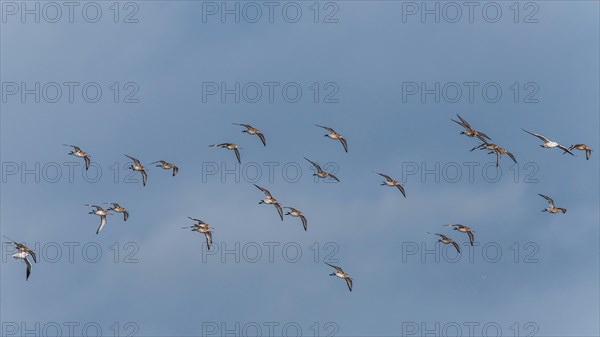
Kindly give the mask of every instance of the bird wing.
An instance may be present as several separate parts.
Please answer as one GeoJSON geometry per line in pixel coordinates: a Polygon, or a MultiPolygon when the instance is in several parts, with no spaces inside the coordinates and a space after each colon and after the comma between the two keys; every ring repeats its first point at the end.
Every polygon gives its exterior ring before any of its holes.
{"type": "Polygon", "coordinates": [[[399,184],[395,186],[398,188],[405,198],[406,198],[406,195],[404,187],[399,184]]]}
{"type": "Polygon", "coordinates": [[[102,216],[101,215],[100,220],[101,218],[100,225],[97,230],[97,233],[95,234],[99,234],[102,231],[106,224],[107,223],[106,216],[102,216]]]}
{"type": "Polygon", "coordinates": [[[206,241],[208,251],[209,249],[210,251],[210,246],[212,243],[212,233],[209,231],[204,233],[206,241]]]}
{"type": "Polygon", "coordinates": [[[97,208],[96,209],[99,211],[104,210],[102,207],[95,205],[90,204],[86,204],[85,206],[97,208]]]}
{"type": "Polygon", "coordinates": [[[474,240],[474,233],[473,235],[472,231],[467,231],[468,237],[469,235],[470,245],[473,246],[474,240]]]}
{"type": "Polygon", "coordinates": [[[574,156],[574,155],[570,150],[563,146],[559,144],[560,145],[556,146],[563,150],[567,153],[568,153],[574,156]]]}
{"type": "Polygon", "coordinates": [[[260,139],[264,146],[266,146],[266,141],[263,133],[259,132],[258,134],[257,132],[257,135],[260,139]]]}
{"type": "Polygon", "coordinates": [[[515,158],[512,153],[511,153],[507,151],[506,154],[515,162],[513,163],[517,163],[516,159],[515,158]]]}
{"type": "Polygon", "coordinates": [[[242,164],[241,163],[240,153],[239,150],[236,148],[234,148],[234,150],[236,157],[238,161],[238,163],[242,164]]]}
{"type": "Polygon", "coordinates": [[[586,160],[589,160],[591,155],[591,151],[592,151],[591,149],[587,149],[585,150],[586,152],[586,160]]]}
{"type": "Polygon", "coordinates": [[[26,258],[25,257],[24,262],[25,262],[27,267],[26,268],[26,279],[27,281],[31,273],[32,267],[32,265],[30,261],[26,258]]]}
{"type": "Polygon", "coordinates": [[[452,241],[452,244],[456,249],[458,253],[461,253],[461,250],[459,246],[456,242],[452,241]]]}
{"type": "Polygon", "coordinates": [[[346,153],[348,152],[348,147],[347,142],[345,138],[338,138],[338,139],[342,144],[346,153]]]}
{"type": "Polygon", "coordinates": [[[524,131],[529,134],[534,136],[538,138],[546,143],[550,142],[550,140],[543,136],[542,135],[530,132],[524,129],[521,129],[524,131]]]}
{"type": "Polygon", "coordinates": [[[141,167],[141,164],[139,160],[128,155],[124,155],[133,161],[135,165],[140,165],[141,167]]]}
{"type": "Polygon", "coordinates": [[[77,151],[81,151],[81,150],[78,146],[67,144],[62,144],[65,146],[72,147],[77,153],[77,151]]]}
{"type": "Polygon", "coordinates": [[[340,181],[335,175],[328,173],[328,176],[333,179],[337,181],[337,182],[341,182],[340,181]]]}
{"type": "Polygon", "coordinates": [[[324,129],[328,130],[329,132],[336,133],[334,130],[334,129],[331,128],[326,126],[323,126],[315,124],[317,126],[324,129]]]}
{"type": "Polygon", "coordinates": [[[300,215],[300,218],[301,220],[305,231],[307,231],[307,220],[304,215],[300,215]]]}
{"type": "Polygon", "coordinates": [[[147,174],[145,170],[141,170],[143,171],[140,171],[143,179],[143,186],[146,186],[147,180],[147,174]]]}
{"type": "Polygon", "coordinates": [[[272,196],[268,190],[255,184],[253,185],[255,186],[264,193],[266,197],[272,198],[272,196]]]}
{"type": "Polygon", "coordinates": [[[308,161],[316,168],[318,172],[323,172],[320,166],[316,163],[312,161],[305,157],[304,158],[308,161]]]}
{"type": "Polygon", "coordinates": [[[342,268],[339,267],[328,263],[326,262],[324,263],[331,267],[335,269],[336,269],[337,272],[343,273],[343,272],[342,268]]]}
{"type": "Polygon", "coordinates": [[[27,247],[27,252],[31,255],[35,263],[37,263],[37,258],[35,252],[28,248],[27,247]]]}
{"type": "Polygon", "coordinates": [[[352,291],[352,288],[353,284],[352,279],[348,277],[349,278],[345,278],[347,285],[349,289],[349,291],[352,291]]]}
{"type": "Polygon", "coordinates": [[[173,171],[172,176],[174,176],[178,173],[179,169],[178,167],[174,165],[173,167],[173,171]]]}
{"type": "Polygon", "coordinates": [[[448,239],[446,236],[442,234],[436,233],[435,235],[439,236],[443,239],[448,239]]]}
{"type": "Polygon", "coordinates": [[[273,204],[276,208],[282,221],[283,221],[283,212],[282,208],[279,203],[274,203],[276,204],[273,204]]]}
{"type": "Polygon", "coordinates": [[[457,116],[465,127],[469,129],[471,129],[471,127],[469,123],[467,121],[457,114],[457,116]]]}
{"type": "Polygon", "coordinates": [[[471,129],[462,123],[453,119],[450,119],[454,122],[458,124],[464,128],[464,129],[468,130],[471,129]]]}
{"type": "Polygon", "coordinates": [[[549,202],[550,207],[554,207],[554,203],[553,199],[548,196],[541,194],[538,193],[538,195],[539,195],[545,199],[549,202]]]}
{"type": "Polygon", "coordinates": [[[383,177],[388,181],[392,181],[393,180],[390,176],[380,173],[376,173],[379,175],[383,177]]]}
{"type": "Polygon", "coordinates": [[[124,219],[124,221],[128,221],[127,220],[129,216],[129,215],[128,211],[124,211],[123,213],[124,219]]]}
{"type": "Polygon", "coordinates": [[[85,162],[86,170],[88,170],[90,166],[91,162],[89,157],[87,156],[83,157],[83,158],[85,162]]]}

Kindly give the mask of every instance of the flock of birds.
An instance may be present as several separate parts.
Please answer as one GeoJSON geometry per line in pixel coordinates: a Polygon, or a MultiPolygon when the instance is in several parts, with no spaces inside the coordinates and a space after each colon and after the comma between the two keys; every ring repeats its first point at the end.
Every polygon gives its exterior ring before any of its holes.
{"type": "MultiPolygon", "coordinates": [[[[490,143],[491,138],[481,131],[474,130],[466,120],[457,115],[459,120],[451,119],[465,130],[460,133],[472,138],[477,138],[481,143],[469,151],[473,151],[477,149],[489,151],[488,154],[496,154],[496,166],[499,165],[502,155],[506,154],[516,163],[514,155],[507,150],[495,144],[490,143]]],[[[264,199],[260,200],[258,204],[274,205],[282,222],[284,218],[283,208],[289,210],[285,215],[300,218],[305,232],[308,228],[308,221],[302,212],[292,207],[282,207],[278,200],[266,189],[258,185],[254,184],[264,195],[264,199]]],[[[100,216],[100,224],[96,232],[97,235],[103,230],[107,222],[107,216],[113,212],[123,214],[123,220],[127,221],[129,214],[126,208],[115,202],[106,202],[110,207],[106,208],[88,203],[84,206],[95,208],[88,213],[100,216]]],[[[574,156],[573,150],[585,151],[588,161],[592,151],[586,144],[579,144],[573,145],[568,148],[548,139],[544,136],[523,129],[523,131],[543,141],[542,147],[548,149],[557,148],[574,156]]],[[[28,258],[30,255],[35,263],[37,263],[36,253],[23,244],[6,237],[17,251],[12,258],[23,260],[26,265],[26,281],[31,273],[32,265],[28,258]]],[[[187,217],[196,223],[182,228],[204,234],[208,250],[212,244],[212,234],[211,225],[199,219],[187,217]]],[[[347,140],[330,126],[315,125],[328,131],[324,136],[341,143],[345,152],[348,152],[347,140]]],[[[143,186],[146,186],[148,177],[146,169],[137,158],[125,155],[133,162],[128,168],[141,174],[143,186]]],[[[88,170],[91,162],[90,155],[76,145],[62,144],[73,149],[67,154],[84,159],[86,171],[88,170]]],[[[351,292],[353,283],[351,276],[339,267],[325,262],[329,266],[336,270],[329,275],[345,280],[348,288],[351,292]]],[[[381,186],[396,187],[406,199],[406,192],[404,186],[386,174],[375,172],[386,180],[381,183],[381,186]]],[[[340,181],[336,176],[323,170],[318,163],[305,158],[303,158],[313,165],[316,171],[313,175],[322,179],[332,179],[338,182],[340,181]]],[[[475,239],[472,228],[458,224],[448,224],[443,226],[450,227],[454,230],[468,235],[470,245],[473,246],[475,239]]],[[[172,176],[176,176],[179,170],[178,166],[163,160],[159,160],[149,164],[172,172],[172,176]]],[[[259,137],[262,144],[267,145],[265,137],[263,133],[249,124],[242,124],[232,123],[246,128],[242,132],[259,137]]],[[[542,211],[554,214],[568,212],[565,208],[555,207],[554,200],[546,195],[538,194],[548,202],[548,207],[542,211]]],[[[240,147],[233,143],[210,144],[210,147],[217,147],[234,151],[237,161],[241,163],[240,147]]],[[[441,238],[437,242],[447,245],[453,245],[460,255],[461,249],[457,242],[443,234],[434,233],[441,238]]]]}

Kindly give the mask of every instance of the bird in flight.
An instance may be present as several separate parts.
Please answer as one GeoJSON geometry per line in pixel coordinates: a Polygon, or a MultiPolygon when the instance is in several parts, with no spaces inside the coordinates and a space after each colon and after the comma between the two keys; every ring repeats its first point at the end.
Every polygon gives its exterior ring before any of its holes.
{"type": "Polygon", "coordinates": [[[336,270],[334,273],[330,274],[330,276],[334,276],[345,280],[347,284],[349,291],[352,291],[353,283],[353,282],[352,278],[339,267],[326,262],[324,263],[336,270]]]}
{"type": "Polygon", "coordinates": [[[123,215],[124,221],[128,221],[127,220],[129,216],[129,212],[125,208],[121,206],[118,203],[110,202],[105,203],[108,204],[112,205],[111,207],[106,210],[109,211],[113,211],[117,213],[122,213],[123,215]]]}
{"type": "Polygon", "coordinates": [[[574,154],[567,148],[561,145],[556,142],[550,140],[542,135],[530,132],[524,129],[521,129],[525,132],[536,137],[544,142],[544,144],[539,146],[546,148],[555,148],[557,147],[570,154],[574,156],[574,154]]]}
{"type": "Polygon", "coordinates": [[[463,233],[466,233],[469,237],[471,247],[472,245],[473,247],[474,240],[474,236],[473,231],[469,227],[458,224],[448,224],[444,226],[454,227],[453,228],[453,229],[463,233]]]}
{"type": "Polygon", "coordinates": [[[435,235],[439,236],[441,238],[437,241],[440,242],[447,245],[447,244],[451,244],[454,246],[458,253],[461,253],[461,250],[458,244],[454,241],[446,236],[445,235],[436,233],[435,235]]]}
{"type": "Polygon", "coordinates": [[[24,261],[26,265],[26,282],[31,274],[32,265],[27,256],[31,256],[34,262],[37,263],[36,253],[23,244],[15,241],[5,236],[3,236],[7,239],[11,241],[18,253],[16,253],[11,256],[15,259],[20,259],[24,261]]]}
{"type": "Polygon", "coordinates": [[[242,149],[235,144],[231,143],[222,143],[220,144],[209,145],[209,147],[218,147],[234,151],[237,159],[239,164],[241,164],[241,161],[239,149],[242,149]]]}
{"type": "Polygon", "coordinates": [[[134,164],[129,166],[129,169],[136,171],[141,173],[142,177],[143,186],[146,186],[147,180],[147,174],[144,167],[142,166],[140,161],[139,160],[128,155],[124,155],[127,157],[132,160],[134,164]]]}
{"type": "Polygon", "coordinates": [[[172,170],[172,176],[174,176],[178,173],[179,169],[177,166],[171,163],[167,162],[163,160],[160,160],[149,164],[151,165],[159,163],[161,164],[156,165],[156,167],[160,167],[163,169],[168,170],[172,170]]]}
{"type": "Polygon", "coordinates": [[[84,159],[85,163],[86,170],[88,170],[90,166],[91,160],[90,162],[90,157],[87,153],[87,152],[81,150],[78,146],[66,144],[62,144],[65,146],[71,147],[74,149],[67,154],[75,156],[84,159]]]}
{"type": "Polygon", "coordinates": [[[567,209],[563,208],[559,208],[555,207],[553,199],[548,196],[541,194],[538,193],[538,195],[539,195],[548,201],[549,205],[547,209],[542,210],[542,212],[548,212],[554,214],[559,213],[557,212],[562,212],[563,214],[567,212],[567,209]]]}
{"type": "Polygon", "coordinates": [[[328,134],[324,135],[326,137],[331,138],[329,139],[339,140],[343,146],[344,149],[347,154],[348,150],[348,147],[346,139],[332,128],[315,124],[315,125],[328,131],[328,134]]]}
{"type": "Polygon", "coordinates": [[[97,230],[96,234],[98,234],[102,231],[105,226],[107,222],[106,215],[110,214],[110,210],[106,208],[106,210],[99,206],[90,204],[86,204],[85,206],[92,207],[96,208],[96,210],[92,210],[87,214],[92,214],[100,216],[100,224],[97,230]]]}
{"type": "Polygon", "coordinates": [[[195,231],[199,233],[204,235],[206,240],[207,248],[209,251],[212,244],[212,233],[210,225],[201,220],[193,218],[192,218],[188,216],[190,220],[196,221],[196,224],[181,228],[186,229],[191,228],[191,231],[195,231]]]}
{"type": "Polygon", "coordinates": [[[404,197],[406,197],[406,195],[404,187],[397,181],[393,179],[389,176],[381,173],[375,172],[377,174],[381,176],[387,180],[383,182],[382,181],[381,186],[384,186],[397,187],[404,197]]]}
{"type": "Polygon", "coordinates": [[[266,204],[275,206],[282,221],[283,221],[283,211],[281,206],[278,201],[274,198],[272,196],[270,192],[266,189],[255,184],[253,185],[255,186],[264,193],[265,197],[263,200],[259,201],[259,204],[266,204]]]}
{"type": "Polygon", "coordinates": [[[491,151],[487,153],[490,154],[496,154],[497,158],[496,165],[497,168],[499,165],[499,163],[503,154],[507,154],[515,163],[517,163],[516,158],[507,150],[498,146],[499,145],[489,143],[485,140],[482,140],[483,143],[477,146],[470,150],[471,151],[476,150],[474,149],[486,150],[491,151]]]}
{"type": "Polygon", "coordinates": [[[324,179],[328,177],[333,179],[339,182],[340,180],[334,175],[326,172],[322,170],[320,166],[316,163],[310,160],[305,157],[304,159],[305,159],[309,162],[316,168],[317,172],[318,173],[313,174],[313,176],[317,176],[324,179]]]}
{"type": "Polygon", "coordinates": [[[299,217],[301,220],[305,231],[307,231],[307,220],[303,214],[303,213],[296,209],[292,207],[283,207],[290,210],[290,212],[285,213],[285,215],[289,215],[293,217],[299,217]]]}
{"type": "Polygon", "coordinates": [[[243,126],[243,127],[247,128],[241,132],[247,133],[251,135],[257,135],[265,147],[266,145],[266,141],[263,133],[259,131],[259,130],[248,124],[244,124],[232,123],[235,125],[243,126]]]}
{"type": "MultiPolygon", "coordinates": [[[[570,152],[571,151],[574,149],[584,151],[586,152],[586,160],[589,160],[591,155],[592,149],[587,146],[588,145],[582,144],[577,144],[575,145],[571,145],[569,148],[570,152]]],[[[563,152],[563,154],[565,153],[567,152],[563,152]]]]}
{"type": "Polygon", "coordinates": [[[463,127],[466,130],[462,132],[459,134],[464,134],[469,137],[476,137],[485,142],[485,139],[490,140],[492,139],[482,132],[474,130],[473,130],[468,122],[462,118],[457,114],[457,118],[458,117],[460,121],[455,121],[457,120],[451,119],[451,120],[456,123],[463,127]]]}

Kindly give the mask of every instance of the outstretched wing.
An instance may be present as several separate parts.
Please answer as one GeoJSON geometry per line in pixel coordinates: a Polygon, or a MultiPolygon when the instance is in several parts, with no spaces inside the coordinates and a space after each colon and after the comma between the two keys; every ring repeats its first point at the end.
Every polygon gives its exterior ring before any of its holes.
{"type": "Polygon", "coordinates": [[[123,213],[124,219],[124,221],[128,221],[127,220],[129,216],[129,215],[128,211],[124,211],[123,213]]]}
{"type": "Polygon", "coordinates": [[[543,136],[542,135],[530,132],[522,128],[522,130],[529,134],[534,136],[538,138],[546,143],[550,142],[550,140],[543,136]]]}
{"type": "Polygon", "coordinates": [[[82,150],[77,146],[68,144],[62,144],[65,146],[71,147],[77,152],[82,150]]]}
{"type": "Polygon", "coordinates": [[[389,176],[381,173],[375,172],[379,175],[383,177],[388,181],[393,181],[393,179],[389,176]]]}
{"type": "Polygon", "coordinates": [[[342,144],[346,153],[348,152],[348,147],[347,142],[345,138],[338,138],[339,140],[342,144]]]}
{"type": "Polygon", "coordinates": [[[406,195],[404,187],[401,185],[400,184],[396,185],[396,186],[405,198],[406,198],[406,195]]]}
{"type": "Polygon", "coordinates": [[[238,163],[242,164],[241,163],[240,153],[238,149],[238,148],[234,148],[233,150],[234,150],[238,163]]]}
{"type": "Polygon", "coordinates": [[[283,221],[283,212],[282,208],[279,203],[274,203],[273,205],[275,206],[277,210],[282,221],[283,221]]]}
{"type": "Polygon", "coordinates": [[[512,153],[511,153],[507,151],[506,154],[515,162],[513,163],[517,163],[516,159],[515,158],[512,153]]]}
{"type": "Polygon", "coordinates": [[[24,260],[24,261],[26,264],[26,281],[27,281],[31,273],[32,268],[32,264],[30,262],[26,257],[24,260]]]}
{"type": "Polygon", "coordinates": [[[554,207],[554,203],[553,199],[548,196],[541,194],[538,193],[538,195],[539,195],[545,199],[549,202],[550,207],[554,207]]]}
{"type": "Polygon", "coordinates": [[[107,223],[106,216],[100,216],[100,224],[97,230],[96,234],[98,234],[102,231],[106,224],[107,223]]]}
{"type": "Polygon", "coordinates": [[[468,231],[467,233],[469,237],[471,247],[472,245],[473,247],[474,239],[474,233],[473,235],[472,231],[468,231]]]}
{"type": "Polygon", "coordinates": [[[145,170],[142,170],[140,171],[143,179],[143,186],[146,186],[147,180],[147,174],[145,170]]]}
{"type": "Polygon", "coordinates": [[[324,263],[331,267],[335,269],[336,269],[337,272],[343,273],[343,271],[340,267],[330,264],[326,262],[324,263]]]}
{"type": "Polygon", "coordinates": [[[300,218],[301,220],[305,231],[307,231],[307,220],[304,215],[300,215],[300,218]]]}
{"type": "Polygon", "coordinates": [[[124,155],[133,161],[135,165],[140,165],[141,167],[141,164],[139,160],[128,155],[124,155]]]}
{"type": "Polygon", "coordinates": [[[177,166],[173,165],[173,171],[172,176],[176,176],[177,172],[178,174],[179,168],[177,166]]]}
{"type": "Polygon", "coordinates": [[[560,145],[556,146],[565,151],[565,153],[568,153],[574,156],[575,156],[570,150],[563,146],[559,144],[560,145]]]}
{"type": "Polygon", "coordinates": [[[335,130],[331,128],[326,126],[323,126],[315,124],[315,125],[319,127],[327,130],[332,133],[337,133],[334,131],[335,130]]]}
{"type": "Polygon", "coordinates": [[[88,170],[90,166],[91,162],[89,156],[87,156],[83,157],[83,158],[85,162],[86,171],[87,170],[88,170]]]}
{"type": "Polygon", "coordinates": [[[461,253],[461,250],[459,246],[456,242],[452,241],[452,244],[456,249],[458,253],[461,253]]]}
{"type": "Polygon", "coordinates": [[[35,252],[28,248],[27,247],[27,252],[31,255],[35,263],[37,263],[37,258],[35,252]]]}
{"type": "Polygon", "coordinates": [[[212,233],[209,231],[204,233],[205,235],[206,242],[207,246],[207,249],[210,250],[210,247],[212,243],[212,233]]]}
{"type": "Polygon", "coordinates": [[[255,184],[253,185],[255,186],[264,193],[266,197],[271,198],[272,198],[272,196],[268,190],[255,184]]]}
{"type": "Polygon", "coordinates": [[[85,204],[85,206],[97,208],[95,209],[99,211],[104,210],[102,207],[95,205],[89,204],[85,204]]]}
{"type": "Polygon", "coordinates": [[[266,146],[266,141],[263,133],[259,132],[258,134],[257,132],[257,135],[260,139],[264,146],[266,146]]]}
{"type": "Polygon", "coordinates": [[[352,279],[348,277],[349,278],[345,278],[345,280],[349,289],[349,291],[352,291],[352,288],[353,284],[352,279]]]}
{"type": "Polygon", "coordinates": [[[316,168],[318,172],[323,172],[320,166],[316,163],[312,161],[305,157],[304,158],[308,161],[316,168]]]}
{"type": "Polygon", "coordinates": [[[457,114],[457,116],[465,127],[469,129],[471,129],[471,127],[469,123],[467,121],[457,114]]]}

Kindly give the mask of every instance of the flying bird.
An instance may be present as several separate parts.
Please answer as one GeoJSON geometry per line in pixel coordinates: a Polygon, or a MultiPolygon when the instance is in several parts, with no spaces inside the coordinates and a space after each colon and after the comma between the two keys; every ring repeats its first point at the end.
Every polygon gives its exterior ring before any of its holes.
{"type": "Polygon", "coordinates": [[[455,121],[457,120],[451,119],[451,120],[456,123],[463,127],[466,130],[460,133],[460,134],[464,134],[469,137],[476,137],[485,142],[485,139],[490,140],[492,139],[482,132],[478,131],[472,129],[469,123],[457,114],[457,118],[458,117],[460,121],[455,121]]]}
{"type": "Polygon", "coordinates": [[[255,184],[253,185],[255,186],[264,193],[265,197],[263,200],[259,201],[259,204],[266,204],[275,206],[282,221],[283,221],[283,211],[281,206],[278,201],[274,198],[272,196],[268,190],[255,184]]]}
{"type": "Polygon", "coordinates": [[[570,154],[574,156],[574,154],[567,148],[553,141],[551,141],[547,138],[542,135],[530,132],[524,129],[521,129],[525,132],[536,137],[544,142],[544,144],[539,146],[546,148],[555,148],[557,147],[570,154]]]}
{"type": "Polygon", "coordinates": [[[266,146],[266,141],[263,133],[259,131],[259,130],[248,124],[244,124],[232,123],[235,125],[243,126],[243,127],[247,128],[241,132],[247,133],[251,135],[257,135],[260,139],[264,146],[266,146]]]}
{"type": "Polygon", "coordinates": [[[448,224],[444,226],[448,226],[453,227],[453,229],[463,233],[466,233],[469,237],[471,247],[472,245],[473,247],[474,240],[474,236],[473,231],[469,227],[458,224],[448,224]]]}
{"type": "Polygon", "coordinates": [[[110,214],[110,210],[106,208],[106,210],[99,206],[90,204],[86,204],[85,206],[92,207],[96,208],[96,210],[92,210],[87,214],[92,214],[100,216],[100,224],[97,230],[96,234],[99,234],[103,229],[107,222],[106,215],[110,214]]]}
{"type": "Polygon", "coordinates": [[[209,147],[218,147],[234,151],[237,159],[239,164],[241,164],[241,162],[240,153],[238,149],[242,149],[235,144],[231,143],[221,143],[223,144],[219,144],[209,145],[209,147]]]}
{"type": "Polygon", "coordinates": [[[147,174],[144,167],[142,166],[140,161],[139,160],[128,155],[124,155],[127,157],[132,160],[134,164],[129,166],[129,169],[136,171],[141,173],[142,177],[143,186],[146,186],[147,180],[147,174]]]}
{"type": "Polygon", "coordinates": [[[64,144],[62,145],[66,146],[71,147],[74,149],[67,154],[72,155],[79,158],[83,158],[85,162],[86,171],[87,170],[88,170],[90,166],[91,161],[90,160],[90,156],[86,153],[88,152],[83,151],[78,147],[74,145],[64,144]]]}
{"type": "Polygon", "coordinates": [[[23,244],[15,241],[5,236],[3,236],[7,239],[11,241],[18,253],[16,253],[11,256],[15,259],[20,259],[24,261],[26,265],[26,282],[31,274],[32,265],[27,256],[31,256],[34,262],[37,263],[37,260],[35,252],[27,247],[23,244]]]}
{"type": "Polygon", "coordinates": [[[563,208],[559,208],[555,207],[553,199],[548,196],[541,194],[538,193],[538,196],[539,195],[548,201],[549,205],[547,209],[542,210],[542,212],[548,212],[554,214],[560,212],[564,213],[563,214],[567,212],[567,209],[563,208]]]}
{"type": "Polygon", "coordinates": [[[339,182],[340,180],[334,175],[326,172],[322,170],[320,166],[316,163],[304,157],[304,159],[306,159],[308,161],[316,168],[317,172],[318,173],[313,174],[313,176],[317,176],[320,178],[324,178],[322,179],[329,177],[339,182]]]}
{"type": "Polygon", "coordinates": [[[515,163],[517,163],[516,158],[507,150],[503,148],[502,148],[495,144],[489,143],[485,140],[482,140],[483,143],[471,149],[470,151],[474,151],[475,149],[486,150],[491,151],[487,153],[490,154],[496,154],[497,158],[496,165],[497,168],[499,165],[499,163],[503,154],[507,154],[515,163]]]}
{"type": "Polygon", "coordinates": [[[177,166],[171,163],[167,162],[163,160],[160,160],[149,164],[151,165],[159,163],[161,164],[156,165],[156,167],[160,167],[163,169],[168,170],[172,170],[172,176],[174,176],[178,173],[179,169],[177,166]]]}
{"type": "Polygon", "coordinates": [[[117,203],[112,202],[108,202],[105,204],[109,204],[113,205],[111,207],[106,210],[109,211],[113,211],[117,213],[122,213],[123,215],[124,221],[128,221],[127,220],[129,216],[129,212],[125,208],[121,206],[117,203]]]}
{"type": "Polygon", "coordinates": [[[315,125],[328,131],[328,134],[324,135],[326,137],[331,138],[329,139],[339,140],[343,146],[346,153],[348,152],[348,147],[346,139],[332,128],[315,124],[315,125]]]}
{"type": "Polygon", "coordinates": [[[191,228],[191,231],[195,231],[199,233],[204,235],[206,240],[207,248],[209,251],[213,242],[212,239],[212,232],[209,224],[208,224],[201,220],[189,217],[188,218],[190,219],[197,222],[197,223],[191,226],[183,227],[181,228],[186,229],[191,228]]]}
{"type": "Polygon", "coordinates": [[[447,245],[447,244],[451,244],[454,246],[458,253],[461,253],[461,250],[458,244],[454,241],[446,236],[445,235],[436,233],[435,235],[440,236],[441,239],[438,240],[438,242],[440,242],[447,245]]]}
{"type": "MultiPolygon", "coordinates": [[[[578,144],[574,145],[572,145],[568,148],[571,152],[574,148],[575,149],[587,152],[586,153],[586,160],[590,160],[589,159],[591,155],[592,149],[587,146],[588,145],[582,144],[578,144]]],[[[563,152],[563,154],[565,153],[567,152],[563,152]]]]}
{"type": "Polygon", "coordinates": [[[393,179],[389,176],[381,173],[375,172],[377,174],[385,178],[387,180],[383,182],[382,181],[381,186],[384,186],[397,187],[404,197],[406,197],[406,195],[404,187],[397,181],[393,179]]]}
{"type": "Polygon", "coordinates": [[[307,220],[303,214],[303,213],[296,209],[292,207],[283,207],[290,210],[290,212],[288,212],[284,215],[289,215],[293,217],[299,217],[301,220],[305,231],[307,231],[307,220]]]}
{"type": "Polygon", "coordinates": [[[326,262],[324,263],[336,270],[334,273],[330,274],[330,276],[335,276],[337,277],[345,280],[347,284],[349,291],[352,291],[353,282],[351,277],[346,273],[339,267],[326,262]]]}

